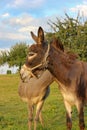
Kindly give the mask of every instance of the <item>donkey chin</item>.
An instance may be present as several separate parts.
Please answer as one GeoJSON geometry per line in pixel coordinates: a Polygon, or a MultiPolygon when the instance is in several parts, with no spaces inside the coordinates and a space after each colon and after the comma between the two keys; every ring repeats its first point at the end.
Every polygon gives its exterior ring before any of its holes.
{"type": "Polygon", "coordinates": [[[30,78],[29,71],[28,71],[23,68],[21,68],[20,73],[20,77],[23,82],[28,82],[30,78]]]}

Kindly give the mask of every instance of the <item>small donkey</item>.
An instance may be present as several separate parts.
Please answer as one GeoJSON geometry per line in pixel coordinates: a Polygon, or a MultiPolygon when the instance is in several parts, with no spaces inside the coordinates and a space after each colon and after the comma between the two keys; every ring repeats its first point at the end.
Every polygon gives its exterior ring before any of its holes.
{"type": "MultiPolygon", "coordinates": [[[[37,124],[37,122],[40,118],[40,121],[43,127],[43,120],[41,115],[41,111],[45,100],[49,94],[50,90],[49,86],[53,81],[53,77],[49,71],[48,70],[44,71],[46,70],[39,70],[39,72],[36,68],[35,71],[33,73],[30,71],[31,69],[28,65],[28,69],[29,67],[30,69],[27,70],[24,64],[23,67],[22,67],[20,72],[21,76],[21,80],[19,86],[19,91],[18,89],[19,95],[23,101],[27,101],[28,105],[29,116],[29,120],[28,124],[29,126],[29,130],[33,129],[32,128],[32,124],[33,116],[34,105],[36,105],[36,114],[34,120],[34,130],[36,130],[37,124]]],[[[39,46],[39,42],[41,42],[42,36],[41,38],[40,29],[38,32],[38,37],[35,37],[37,40],[39,46]]],[[[31,54],[29,55],[28,56],[29,60],[32,60],[32,54],[31,54]]]]}

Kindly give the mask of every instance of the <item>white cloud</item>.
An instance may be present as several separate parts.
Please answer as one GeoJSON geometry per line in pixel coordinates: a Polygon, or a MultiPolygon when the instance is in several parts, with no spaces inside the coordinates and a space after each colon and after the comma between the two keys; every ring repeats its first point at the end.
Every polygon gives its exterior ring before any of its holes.
{"type": "Polygon", "coordinates": [[[11,7],[20,8],[18,7],[23,8],[27,8],[25,9],[30,8],[36,8],[43,4],[43,2],[46,0],[14,0],[16,1],[12,1],[12,2],[8,4],[8,7],[11,7]]]}
{"type": "MultiPolygon", "coordinates": [[[[36,22],[34,21],[37,21],[37,20],[28,14],[22,14],[21,16],[17,17],[12,17],[14,18],[10,17],[7,19],[3,19],[2,24],[1,22],[2,26],[0,26],[5,28],[1,28],[0,31],[0,39],[18,40],[23,41],[21,40],[26,41],[28,38],[29,40],[29,37],[30,31],[34,31],[34,33],[36,29],[37,31],[37,27],[38,25],[34,23],[36,22]]],[[[39,20],[38,18],[38,23],[39,25],[39,20]]],[[[31,41],[31,38],[30,39],[31,41]]]]}
{"type": "Polygon", "coordinates": [[[45,31],[47,31],[49,27],[47,23],[48,19],[51,19],[51,17],[39,18],[35,18],[28,14],[22,14],[21,16],[17,17],[9,17],[8,19],[4,19],[2,22],[2,26],[5,28],[1,28],[0,33],[0,38],[16,39],[17,39],[17,38],[22,40],[27,38],[27,36],[30,32],[31,31],[35,32],[36,33],[39,26],[42,26],[43,27],[45,31]]]}
{"type": "Polygon", "coordinates": [[[11,33],[7,32],[9,33],[5,32],[0,32],[0,39],[4,39],[17,40],[26,40],[27,39],[26,35],[25,35],[21,33],[15,32],[17,33],[11,33]]]}
{"type": "Polygon", "coordinates": [[[37,29],[37,27],[35,26],[25,26],[27,27],[23,27],[18,30],[20,32],[25,32],[36,31],[37,29]]]}
{"type": "Polygon", "coordinates": [[[28,14],[23,14],[17,17],[11,17],[7,19],[5,19],[3,20],[3,24],[8,25],[10,25],[12,27],[22,26],[26,26],[30,24],[29,23],[33,21],[34,18],[30,15],[28,14]]]}
{"type": "Polygon", "coordinates": [[[87,17],[87,2],[83,2],[83,4],[80,4],[75,7],[71,8],[70,11],[75,12],[77,12],[78,14],[78,11],[80,15],[86,17],[87,17]]]}
{"type": "Polygon", "coordinates": [[[0,23],[0,38],[1,42],[3,40],[8,41],[7,44],[8,42],[8,46],[5,41],[5,48],[8,47],[9,44],[11,46],[13,44],[12,41],[14,42],[25,41],[27,44],[27,41],[30,45],[31,44],[33,40],[30,34],[30,31],[33,31],[37,36],[37,31],[39,26],[43,26],[41,27],[45,30],[43,31],[50,31],[50,27],[47,23],[48,19],[50,19],[54,20],[54,16],[48,17],[36,18],[26,13],[27,14],[22,14],[18,17],[9,17],[5,19],[3,19],[0,23]]]}
{"type": "Polygon", "coordinates": [[[9,17],[11,15],[9,13],[5,13],[1,16],[4,17],[9,17]]]}

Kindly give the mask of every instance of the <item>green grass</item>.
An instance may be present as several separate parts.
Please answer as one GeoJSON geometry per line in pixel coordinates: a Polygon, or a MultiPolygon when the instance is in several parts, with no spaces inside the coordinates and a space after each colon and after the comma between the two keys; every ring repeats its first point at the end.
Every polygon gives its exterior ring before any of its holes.
{"type": "MultiPolygon", "coordinates": [[[[28,129],[27,124],[28,117],[27,104],[21,101],[19,96],[18,93],[19,76],[17,75],[0,75],[0,130],[26,130],[28,129]]],[[[63,99],[58,89],[58,85],[55,83],[54,82],[51,86],[51,91],[50,95],[45,102],[42,112],[44,120],[45,126],[43,129],[39,122],[38,126],[38,130],[66,130],[66,117],[65,110],[63,102],[63,99]]],[[[78,123],[78,116],[76,108],[74,106],[73,111],[72,119],[73,123],[73,127],[72,130],[79,130],[78,123]]],[[[87,128],[87,109],[85,106],[85,116],[86,130],[87,128]]]]}

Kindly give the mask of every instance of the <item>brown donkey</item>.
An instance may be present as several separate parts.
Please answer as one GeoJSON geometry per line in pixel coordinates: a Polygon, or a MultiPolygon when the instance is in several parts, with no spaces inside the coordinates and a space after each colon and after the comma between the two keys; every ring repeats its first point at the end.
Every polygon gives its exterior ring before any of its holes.
{"type": "MultiPolygon", "coordinates": [[[[27,56],[27,63],[26,61],[27,66],[24,64],[20,71],[21,80],[19,86],[19,95],[22,99],[23,100],[28,102],[29,114],[29,130],[31,130],[31,128],[33,117],[33,109],[35,104],[37,106],[36,111],[36,113],[34,121],[34,130],[36,130],[36,125],[39,118],[40,118],[40,121],[43,126],[43,122],[41,114],[42,107],[44,103],[45,100],[49,94],[50,90],[49,85],[53,82],[54,78],[51,73],[47,70],[44,70],[42,66],[42,64],[40,64],[37,66],[35,66],[35,60],[33,63],[33,58],[36,57],[38,50],[35,49],[36,53],[30,52],[29,53],[27,56]],[[30,63],[32,64],[28,64],[28,60],[30,63]],[[33,66],[34,64],[34,68],[33,66]],[[32,65],[32,69],[31,67],[32,65]]],[[[45,47],[45,51],[47,48],[46,54],[48,53],[47,44],[45,40],[44,39],[44,32],[41,31],[43,31],[40,27],[38,31],[38,36],[35,36],[31,31],[31,34],[32,38],[36,41],[39,48],[39,50],[42,42],[43,44],[43,41],[46,46],[42,46],[45,47]]],[[[61,43],[57,43],[59,44],[55,45],[56,47],[62,49],[60,50],[64,51],[63,45],[61,43]]],[[[43,55],[43,58],[45,56],[43,55]]],[[[41,52],[42,53],[42,49],[41,52]]],[[[43,52],[44,55],[44,51],[43,52]]],[[[42,55],[41,56],[42,59],[42,55]]]]}
{"type": "MultiPolygon", "coordinates": [[[[50,47],[48,53],[49,54],[46,54],[47,50],[47,44],[45,44],[44,39],[44,33],[42,28],[40,26],[39,29],[41,33],[40,37],[42,38],[39,45],[38,44],[35,44],[31,45],[29,49],[32,54],[32,60],[27,59],[26,66],[27,68],[30,64],[31,67],[33,67],[41,63],[43,63],[47,60],[46,66],[47,68],[57,80],[60,86],[59,87],[60,90],[64,99],[64,103],[66,108],[66,116],[67,130],[71,130],[72,128],[72,121],[71,117],[72,113],[72,106],[75,105],[78,111],[79,119],[79,124],[80,130],[84,130],[85,129],[84,116],[84,106],[87,101],[87,63],[85,62],[80,61],[76,59],[77,58],[73,56],[75,55],[70,55],[60,50],[62,49],[58,48],[59,42],[61,45],[60,41],[56,40],[56,39],[51,42],[50,47]]],[[[37,43],[37,41],[34,34],[32,33],[36,42],[37,43]]]]}
{"type": "MultiPolygon", "coordinates": [[[[33,129],[32,128],[32,124],[34,107],[36,104],[36,114],[34,120],[34,130],[36,130],[37,125],[37,121],[40,119],[41,124],[43,125],[43,119],[42,121],[41,111],[45,100],[48,96],[50,91],[49,85],[53,82],[53,77],[51,73],[47,70],[41,70],[43,69],[39,67],[39,70],[37,66],[33,68],[33,74],[31,71],[30,65],[28,66],[28,70],[27,68],[24,64],[23,67],[22,67],[20,72],[21,76],[21,80],[19,86],[19,95],[22,99],[23,101],[27,101],[28,105],[29,116],[29,120],[28,124],[29,126],[29,130],[33,129]]],[[[36,39],[39,47],[40,41],[41,43],[40,38],[42,39],[41,35],[40,34],[40,29],[38,32],[38,37],[33,36],[35,37],[33,38],[37,38],[36,39]]],[[[33,57],[34,59],[33,53],[29,53],[28,58],[27,56],[28,60],[32,61],[33,57]]]]}

